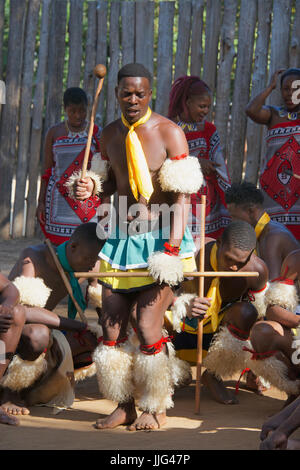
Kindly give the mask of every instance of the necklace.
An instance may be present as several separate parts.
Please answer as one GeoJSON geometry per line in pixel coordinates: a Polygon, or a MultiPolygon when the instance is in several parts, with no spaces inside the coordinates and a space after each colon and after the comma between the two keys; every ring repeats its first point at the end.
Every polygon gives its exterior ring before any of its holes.
{"type": "Polygon", "coordinates": [[[75,137],[77,136],[82,137],[86,136],[88,125],[88,121],[85,126],[82,130],[78,131],[75,132],[70,130],[67,120],[66,120],[64,121],[67,132],[69,137],[75,137]]]}
{"type": "Polygon", "coordinates": [[[183,131],[186,129],[190,132],[197,131],[198,129],[198,125],[203,125],[203,121],[197,122],[187,123],[181,120],[180,119],[177,123],[178,127],[179,125],[183,131]]]}
{"type": "Polygon", "coordinates": [[[300,112],[300,111],[294,112],[290,112],[282,106],[278,108],[278,113],[280,117],[286,117],[287,115],[288,120],[294,120],[298,119],[298,115],[300,112]]]}

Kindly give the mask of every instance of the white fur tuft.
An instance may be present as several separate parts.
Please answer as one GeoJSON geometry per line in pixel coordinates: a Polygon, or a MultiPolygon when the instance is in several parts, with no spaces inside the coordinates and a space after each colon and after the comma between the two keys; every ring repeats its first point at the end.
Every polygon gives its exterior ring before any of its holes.
{"type": "Polygon", "coordinates": [[[102,286],[99,284],[97,284],[97,287],[95,287],[91,285],[88,288],[88,293],[89,299],[92,303],[94,306],[102,308],[102,286]]]}
{"type": "Polygon", "coordinates": [[[188,294],[183,294],[178,297],[177,298],[174,304],[171,308],[173,320],[173,327],[176,332],[181,332],[181,326],[180,324],[181,320],[187,316],[189,317],[189,313],[191,309],[193,299],[197,297],[196,294],[190,294],[186,293],[188,294]]]}
{"type": "Polygon", "coordinates": [[[154,355],[146,355],[139,351],[134,357],[134,381],[140,393],[138,403],[141,410],[150,413],[162,413],[174,406],[172,395],[174,391],[168,356],[162,351],[154,355]]]}
{"type": "Polygon", "coordinates": [[[13,280],[13,284],[16,286],[20,293],[20,303],[31,306],[40,307],[44,308],[52,291],[52,290],[45,285],[43,279],[23,276],[19,276],[13,280]]]}
{"type": "MultiPolygon", "coordinates": [[[[81,171],[77,171],[72,174],[68,179],[65,184],[68,190],[69,197],[72,199],[76,199],[75,195],[74,186],[77,181],[81,178],[81,171]]],[[[94,189],[93,194],[97,194],[101,193],[103,189],[102,186],[103,179],[96,173],[90,170],[89,169],[86,173],[86,177],[90,177],[93,180],[94,184],[94,189]]]]}
{"type": "Polygon", "coordinates": [[[183,272],[182,262],[178,256],[171,256],[162,252],[153,252],[148,259],[148,268],[151,275],[154,279],[160,283],[164,282],[171,286],[175,286],[182,282],[184,277],[183,272]]]}
{"type": "Polygon", "coordinates": [[[74,369],[74,374],[75,382],[77,382],[85,380],[87,378],[94,376],[96,373],[96,367],[95,363],[91,363],[90,365],[83,367],[82,367],[78,369],[74,369]]]}
{"type": "Polygon", "coordinates": [[[186,384],[190,382],[192,377],[191,367],[190,367],[189,363],[176,357],[176,354],[174,346],[171,342],[167,343],[167,347],[169,358],[169,364],[171,376],[171,382],[175,388],[186,384]]]}
{"type": "Polygon", "coordinates": [[[245,346],[250,347],[250,341],[242,341],[233,336],[226,327],[221,327],[218,333],[214,334],[213,340],[206,356],[203,362],[204,367],[205,367],[219,379],[228,378],[232,377],[236,373],[242,371],[246,366],[247,355],[243,348],[245,346]]]}
{"type": "Polygon", "coordinates": [[[103,160],[101,157],[101,153],[95,153],[92,158],[91,163],[90,171],[94,172],[96,174],[104,181],[106,181],[108,177],[108,169],[109,163],[107,160],[103,160]]]}
{"type": "Polygon", "coordinates": [[[295,285],[288,285],[281,282],[274,282],[269,284],[270,285],[265,295],[266,306],[274,305],[278,305],[285,309],[286,309],[292,312],[296,312],[295,311],[299,302],[296,287],[295,285]]]}
{"type": "Polygon", "coordinates": [[[21,390],[29,387],[34,384],[39,377],[47,370],[47,362],[45,358],[45,353],[43,353],[34,361],[29,361],[21,359],[21,357],[17,355],[14,356],[7,369],[6,373],[1,380],[0,383],[1,387],[6,387],[17,392],[21,390]]]}
{"type": "Polygon", "coordinates": [[[96,366],[99,389],[102,394],[105,398],[118,403],[124,403],[133,398],[134,388],[132,378],[132,355],[129,347],[125,343],[118,347],[108,346],[101,344],[97,347],[93,354],[93,360],[96,366]]]}
{"type": "Polygon", "coordinates": [[[197,158],[192,156],[187,157],[179,160],[166,159],[160,170],[159,176],[159,180],[162,190],[168,192],[176,192],[188,194],[197,193],[203,184],[203,176],[199,162],[197,158]]]}
{"type": "Polygon", "coordinates": [[[253,304],[256,309],[258,313],[258,319],[261,319],[265,317],[267,307],[266,305],[265,298],[269,285],[267,284],[263,291],[257,292],[250,290],[248,292],[248,300],[253,304]]]}

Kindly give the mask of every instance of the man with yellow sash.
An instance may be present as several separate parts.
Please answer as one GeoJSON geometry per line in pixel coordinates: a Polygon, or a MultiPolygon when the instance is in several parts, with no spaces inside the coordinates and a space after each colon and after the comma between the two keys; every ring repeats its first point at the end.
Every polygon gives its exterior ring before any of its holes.
{"type": "Polygon", "coordinates": [[[203,318],[203,364],[206,368],[203,377],[203,383],[207,385],[215,399],[220,403],[229,404],[237,403],[237,399],[224,386],[222,379],[231,377],[235,374],[243,371],[246,366],[245,361],[246,353],[242,350],[245,345],[249,346],[248,340],[250,331],[257,319],[258,313],[252,302],[250,292],[262,290],[266,284],[268,273],[265,263],[254,254],[256,238],[254,229],[247,223],[243,221],[236,221],[228,225],[218,241],[207,240],[205,247],[205,271],[245,271],[258,271],[259,277],[229,278],[205,278],[204,292],[206,297],[202,299],[197,296],[197,285],[195,281],[182,284],[182,289],[185,293],[178,297],[174,302],[171,310],[172,322],[177,332],[173,343],[178,357],[192,363],[196,364],[198,318],[203,318]]]}
{"type": "Polygon", "coordinates": [[[79,200],[87,199],[91,193],[100,191],[104,194],[112,194],[117,191],[118,222],[112,228],[111,233],[99,255],[101,260],[100,270],[108,275],[98,281],[104,286],[101,322],[103,329],[103,341],[93,355],[97,366],[100,391],[104,397],[119,404],[108,418],[96,420],[97,429],[112,428],[122,424],[129,425],[129,430],[147,430],[160,428],[165,423],[167,409],[173,406],[172,396],[175,386],[183,379],[180,375],[184,368],[175,355],[168,336],[162,331],[163,315],[172,301],[174,288],[183,280],[183,272],[196,270],[194,255],[195,247],[187,225],[190,195],[199,190],[203,181],[201,170],[197,159],[188,155],[188,146],[184,133],[176,124],[152,111],[149,106],[152,96],[150,72],[141,64],[127,64],[119,71],[116,95],[122,113],[121,118],[104,127],[100,140],[101,155],[103,160],[108,162],[108,170],[106,178],[93,172],[77,182],[75,193],[79,200]],[[145,270],[151,277],[114,278],[109,274],[145,270]],[[128,336],[129,317],[135,317],[137,336],[133,342],[128,336]],[[143,413],[137,417],[135,407],[136,403],[143,413]]]}
{"type": "Polygon", "coordinates": [[[299,243],[291,232],[281,223],[271,220],[268,214],[263,207],[264,198],[262,191],[253,184],[249,182],[242,182],[241,184],[235,183],[226,191],[225,198],[228,210],[233,220],[244,220],[252,225],[255,229],[257,240],[257,255],[264,260],[268,267],[270,280],[277,278],[280,274],[281,268],[283,261],[288,254],[293,251],[300,248],[299,243]]]}

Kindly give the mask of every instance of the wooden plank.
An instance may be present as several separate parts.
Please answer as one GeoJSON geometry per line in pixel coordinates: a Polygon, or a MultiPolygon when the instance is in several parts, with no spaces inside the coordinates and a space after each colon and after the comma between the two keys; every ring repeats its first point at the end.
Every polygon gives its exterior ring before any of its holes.
{"type": "Polygon", "coordinates": [[[188,63],[190,44],[191,18],[192,9],[192,5],[190,0],[179,0],[178,23],[178,29],[177,46],[175,58],[175,71],[174,80],[183,75],[186,75],[188,70],[188,63]]]}
{"type": "MultiPolygon", "coordinates": [[[[5,0],[0,0],[0,79],[4,80],[3,79],[3,46],[4,28],[4,20],[5,10],[4,8],[5,4],[5,0]]],[[[1,103],[0,105],[0,110],[1,108],[1,103]]]]}
{"type": "Polygon", "coordinates": [[[26,237],[34,237],[36,222],[35,214],[36,210],[37,190],[37,183],[39,175],[39,165],[41,150],[41,144],[43,124],[43,113],[45,89],[46,76],[48,57],[48,51],[50,28],[51,0],[43,0],[42,5],[42,13],[40,31],[40,45],[38,55],[38,64],[35,89],[33,101],[32,122],[29,157],[29,172],[28,170],[29,180],[27,203],[26,232],[26,237]]]}
{"type": "Polygon", "coordinates": [[[69,38],[69,53],[68,72],[67,87],[80,87],[81,72],[82,52],[82,36],[83,24],[82,26],[83,18],[83,4],[82,0],[70,0],[70,15],[68,24],[69,38]]]}
{"type": "Polygon", "coordinates": [[[66,29],[67,7],[67,0],[52,0],[51,7],[52,7],[51,18],[51,26],[48,63],[48,85],[45,124],[45,129],[46,131],[55,124],[61,121],[63,89],[63,79],[65,55],[65,39],[66,29]]]}
{"type": "Polygon", "coordinates": [[[94,68],[96,64],[96,37],[97,33],[96,28],[97,27],[96,22],[97,17],[96,12],[97,3],[94,1],[90,1],[88,4],[88,17],[87,34],[85,52],[85,63],[84,74],[83,87],[88,97],[88,117],[92,107],[94,96],[95,77],[93,73],[94,68]]]}
{"type": "Polygon", "coordinates": [[[122,31],[121,35],[122,57],[122,66],[129,63],[133,63],[135,59],[135,2],[122,2],[121,7],[121,21],[122,31]]]}
{"type": "Polygon", "coordinates": [[[169,100],[168,99],[172,83],[173,44],[173,32],[175,8],[175,2],[160,2],[159,9],[159,22],[158,37],[157,60],[157,78],[156,93],[155,110],[156,112],[166,116],[168,111],[169,100]]]}
{"type": "Polygon", "coordinates": [[[3,107],[1,115],[0,138],[1,143],[0,150],[1,173],[0,198],[0,236],[4,239],[8,239],[10,235],[10,218],[11,196],[12,182],[16,156],[17,128],[19,121],[18,117],[23,56],[25,23],[26,19],[27,3],[16,0],[11,0],[9,5],[10,7],[10,16],[8,46],[6,77],[6,105],[3,107]]]}
{"type": "Polygon", "coordinates": [[[17,190],[15,194],[13,217],[12,234],[13,238],[21,237],[23,235],[24,215],[24,205],[28,163],[28,154],[30,138],[31,118],[32,89],[33,85],[34,61],[36,38],[41,0],[32,0],[29,2],[25,38],[25,47],[23,72],[23,76],[21,89],[20,110],[20,119],[19,132],[17,170],[16,172],[17,190]]]}
{"type": "MultiPolygon", "coordinates": [[[[107,25],[108,5],[106,0],[99,0],[97,6],[97,35],[96,56],[96,60],[97,64],[101,63],[107,66],[107,25]]],[[[107,92],[107,79],[105,79],[103,85],[103,89],[99,99],[98,105],[95,118],[95,123],[101,127],[103,126],[105,119],[105,99],[107,92]]],[[[94,94],[96,91],[97,83],[95,83],[94,94]]]]}
{"type": "Polygon", "coordinates": [[[153,1],[140,1],[135,3],[136,12],[135,17],[135,62],[142,63],[153,75],[153,61],[154,39],[154,9],[155,5],[153,1]]]}
{"type": "MultiPolygon", "coordinates": [[[[258,2],[258,18],[257,37],[255,53],[254,67],[252,79],[251,95],[251,99],[258,95],[266,86],[268,59],[268,55],[270,38],[272,5],[272,0],[266,0],[263,2],[258,2]]],[[[255,123],[251,119],[247,119],[247,147],[246,162],[245,179],[255,184],[257,183],[260,161],[260,156],[263,126],[255,123]]]]}
{"type": "Polygon", "coordinates": [[[192,0],[192,16],[191,39],[191,62],[190,69],[191,75],[201,76],[201,69],[203,58],[203,47],[202,43],[203,31],[203,18],[204,4],[204,0],[192,0]]]}
{"type": "Polygon", "coordinates": [[[300,21],[300,0],[296,0],[295,9],[295,14],[292,32],[290,48],[289,67],[294,68],[299,68],[300,66],[300,27],[299,29],[300,21]]]}
{"type": "Polygon", "coordinates": [[[203,79],[208,85],[211,89],[213,93],[216,86],[216,73],[217,67],[218,47],[221,23],[221,18],[222,6],[220,0],[208,1],[206,7],[206,13],[205,36],[205,47],[203,69],[203,79]]]}
{"type": "Polygon", "coordinates": [[[254,36],[257,14],[257,6],[256,1],[241,0],[239,28],[238,47],[237,59],[235,75],[235,79],[232,106],[228,162],[228,167],[229,173],[233,182],[241,182],[243,165],[244,159],[245,135],[246,131],[246,115],[244,111],[249,99],[249,91],[252,65],[253,61],[253,54],[254,36]]]}
{"type": "Polygon", "coordinates": [[[118,111],[117,101],[115,95],[115,89],[117,82],[117,75],[119,68],[119,58],[120,60],[119,51],[119,27],[120,5],[120,1],[113,1],[111,4],[110,18],[109,25],[110,23],[109,38],[109,65],[107,81],[108,83],[107,88],[107,92],[106,111],[107,109],[106,124],[107,124],[115,120],[117,115],[118,111]]]}
{"type": "Polygon", "coordinates": [[[234,44],[237,7],[237,0],[229,0],[224,3],[224,11],[220,37],[220,58],[217,79],[216,100],[215,117],[214,121],[220,136],[220,143],[223,154],[226,160],[228,153],[228,125],[230,113],[231,89],[231,75],[233,63],[236,52],[234,44]]]}

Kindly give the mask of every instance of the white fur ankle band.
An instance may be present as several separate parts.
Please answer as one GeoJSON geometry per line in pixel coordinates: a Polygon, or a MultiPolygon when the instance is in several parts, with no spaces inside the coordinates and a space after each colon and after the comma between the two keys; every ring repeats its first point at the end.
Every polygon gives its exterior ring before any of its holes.
{"type": "Polygon", "coordinates": [[[15,355],[13,359],[9,365],[5,375],[3,377],[0,382],[1,387],[6,387],[14,391],[19,391],[27,388],[34,384],[37,379],[47,370],[47,362],[45,358],[45,353],[43,353],[34,361],[29,361],[21,359],[20,355],[15,355]]]}
{"type": "Polygon", "coordinates": [[[19,291],[20,295],[20,303],[26,305],[44,308],[52,291],[51,289],[47,287],[42,278],[36,278],[23,276],[19,276],[13,280],[13,284],[16,286],[19,291]]]}

